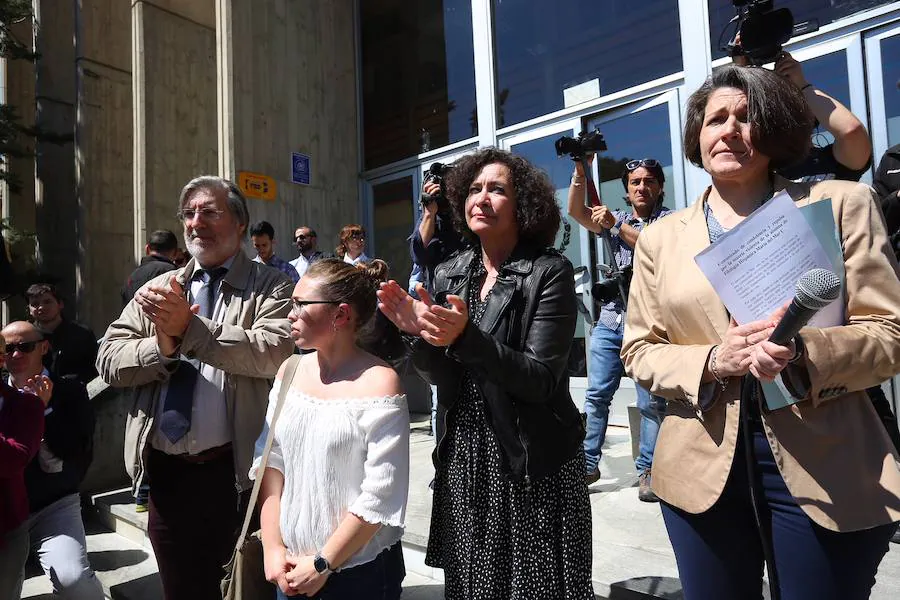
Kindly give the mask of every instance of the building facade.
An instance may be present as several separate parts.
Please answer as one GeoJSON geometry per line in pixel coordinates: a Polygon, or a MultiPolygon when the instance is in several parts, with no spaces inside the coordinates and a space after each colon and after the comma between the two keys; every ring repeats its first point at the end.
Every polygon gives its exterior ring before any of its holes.
{"type": "MultiPolygon", "coordinates": [[[[250,173],[266,186],[268,199],[250,198],[251,220],[269,219],[276,227],[276,249],[283,258],[293,258],[292,231],[302,223],[318,230],[320,249],[331,250],[341,225],[358,221],[369,230],[368,254],[387,259],[397,279],[404,279],[410,267],[406,238],[415,225],[423,171],[436,161],[446,163],[481,146],[495,145],[519,153],[549,172],[563,206],[572,164],[555,156],[554,140],[597,126],[610,147],[599,159],[596,173],[606,203],[622,207],[621,168],[627,159],[654,157],[664,165],[666,202],[672,209],[689,205],[709,183],[706,174],[681,159],[681,132],[685,101],[716,65],[727,63],[719,38],[736,9],[730,0],[649,0],[641,4],[619,0],[134,0],[34,0],[35,26],[18,25],[22,37],[32,37],[41,58],[35,65],[14,61],[3,67],[3,100],[17,105],[25,121],[74,134],[71,144],[36,146],[35,157],[12,162],[24,183],[21,193],[3,197],[2,212],[17,228],[36,232],[35,259],[42,270],[55,275],[67,291],[71,313],[100,333],[119,310],[118,288],[142,253],[147,233],[158,228],[180,229],[174,215],[180,186],[199,173],[217,173],[236,180],[250,173]],[[294,153],[309,158],[298,178],[294,153]]],[[[774,0],[814,31],[793,38],[785,47],[802,63],[808,80],[846,104],[869,128],[876,158],[900,139],[900,0],[774,0]]],[[[593,238],[572,222],[564,253],[592,276],[599,258],[593,238]]],[[[587,322],[581,322],[572,348],[573,389],[586,385],[587,322]]],[[[828,141],[819,132],[813,143],[828,141]]]]}

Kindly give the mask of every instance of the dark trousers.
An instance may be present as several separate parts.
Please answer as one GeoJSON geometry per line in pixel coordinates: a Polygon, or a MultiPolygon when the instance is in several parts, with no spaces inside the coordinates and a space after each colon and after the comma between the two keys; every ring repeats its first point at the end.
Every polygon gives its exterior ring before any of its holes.
{"type": "Polygon", "coordinates": [[[149,496],[149,515],[148,532],[158,565],[166,600],[221,600],[220,584],[224,574],[223,566],[230,560],[244,514],[239,510],[232,453],[225,452],[206,462],[195,463],[151,449],[148,457],[147,470],[153,482],[149,496]]]}
{"type": "MultiPolygon", "coordinates": [[[[791,496],[779,472],[764,433],[757,430],[751,432],[757,487],[760,492],[762,526],[772,545],[782,600],[863,600],[869,598],[879,564],[888,549],[888,543],[897,525],[891,524],[855,532],[839,533],[824,529],[809,519],[791,496]]],[[[728,599],[733,600],[761,600],[764,555],[751,503],[742,430],[730,476],[721,497],[712,508],[701,514],[689,514],[670,505],[662,504],[663,517],[673,547],[686,600],[728,599]]]]}
{"type": "MultiPolygon", "coordinates": [[[[293,596],[298,600],[396,600],[400,598],[402,581],[406,575],[401,543],[398,542],[391,547],[383,551],[372,561],[331,574],[319,593],[311,597],[305,595],[293,596]]],[[[276,598],[280,600],[291,598],[276,589],[276,598]]]]}

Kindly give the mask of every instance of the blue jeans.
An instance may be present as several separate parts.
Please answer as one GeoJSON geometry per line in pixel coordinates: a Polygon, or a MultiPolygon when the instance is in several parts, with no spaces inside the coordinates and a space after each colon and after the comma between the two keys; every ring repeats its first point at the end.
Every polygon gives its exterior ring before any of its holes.
{"type": "MultiPolygon", "coordinates": [[[[585,399],[586,431],[584,446],[586,461],[586,472],[590,473],[597,469],[601,457],[608,424],[610,408],[614,394],[618,390],[624,370],[620,357],[623,335],[610,329],[598,322],[593,328],[591,334],[590,361],[588,371],[588,386],[585,399]]],[[[665,400],[654,396],[639,386],[636,386],[638,407],[641,413],[640,453],[635,465],[639,472],[651,467],[656,440],[665,409],[665,400]]]]}
{"type": "MultiPolygon", "coordinates": [[[[782,600],[836,600],[869,598],[879,564],[888,550],[888,542],[897,527],[895,523],[864,530],[840,533],[827,530],[813,522],[798,505],[784,483],[765,435],[760,428],[752,428],[754,477],[760,498],[760,518],[772,547],[782,600]]],[[[762,597],[763,555],[759,531],[752,508],[743,437],[748,433],[741,431],[729,478],[719,499],[709,510],[699,514],[691,514],[670,505],[662,503],[662,514],[675,555],[685,600],[704,600],[710,598],[727,598],[733,600],[758,600],[762,597]]]]}

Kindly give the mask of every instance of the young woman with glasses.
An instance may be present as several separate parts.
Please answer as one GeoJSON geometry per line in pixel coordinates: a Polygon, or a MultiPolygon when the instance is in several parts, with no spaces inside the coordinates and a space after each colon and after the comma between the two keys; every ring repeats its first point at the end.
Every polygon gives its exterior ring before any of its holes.
{"type": "Polygon", "coordinates": [[[255,478],[281,386],[291,386],[278,420],[259,499],[266,578],[278,585],[277,597],[392,600],[399,598],[405,571],[400,543],[403,528],[409,480],[409,419],[406,399],[398,376],[388,364],[361,349],[357,339],[375,315],[377,286],[386,276],[387,266],[382,260],[354,266],[335,258],[314,262],[294,289],[290,331],[298,348],[314,351],[302,357],[292,382],[282,381],[285,369],[281,368],[271,394],[266,425],[257,443],[257,454],[250,473],[255,478]]]}
{"type": "Polygon", "coordinates": [[[366,233],[362,225],[350,224],[345,226],[341,229],[339,237],[340,241],[335,251],[336,256],[351,264],[357,264],[361,262],[367,262],[370,258],[364,253],[366,242],[366,233]]]}

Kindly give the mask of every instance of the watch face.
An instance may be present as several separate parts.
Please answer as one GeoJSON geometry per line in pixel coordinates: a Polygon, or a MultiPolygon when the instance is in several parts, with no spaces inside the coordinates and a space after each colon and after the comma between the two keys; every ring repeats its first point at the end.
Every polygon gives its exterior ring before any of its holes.
{"type": "Polygon", "coordinates": [[[320,556],[316,556],[314,559],[314,567],[317,572],[321,574],[328,570],[328,565],[327,560],[320,556]]]}

